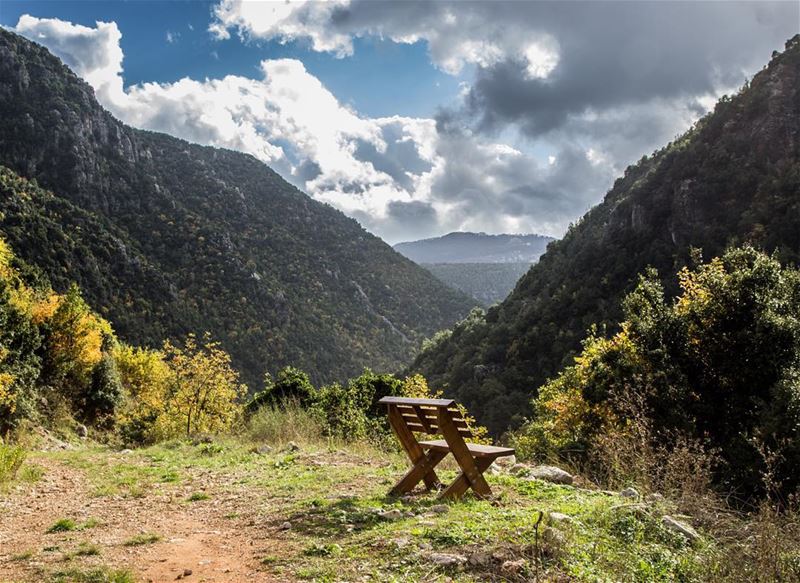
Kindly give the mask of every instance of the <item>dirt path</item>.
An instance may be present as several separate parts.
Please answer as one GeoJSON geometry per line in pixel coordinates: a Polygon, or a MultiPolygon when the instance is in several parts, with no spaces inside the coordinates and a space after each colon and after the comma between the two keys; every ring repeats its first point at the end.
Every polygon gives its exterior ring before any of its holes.
{"type": "Polygon", "coordinates": [[[215,582],[276,581],[276,577],[259,569],[261,557],[278,553],[283,543],[280,532],[256,513],[247,491],[214,490],[218,485],[202,483],[202,475],[192,477],[193,483],[177,486],[169,492],[147,492],[135,499],[119,495],[93,496],[85,473],[49,457],[40,457],[34,461],[44,469],[43,477],[35,484],[23,486],[0,499],[0,582],[45,581],[55,572],[74,569],[86,571],[102,566],[133,571],[137,581],[167,582],[177,580],[215,582]],[[198,481],[214,496],[200,503],[185,503],[189,491],[196,490],[198,481]],[[65,532],[46,533],[55,522],[68,517],[84,528],[65,532]],[[136,534],[157,533],[161,538],[156,542],[134,546],[124,545],[136,534]],[[81,544],[94,546],[97,553],[76,554],[81,544]]]}

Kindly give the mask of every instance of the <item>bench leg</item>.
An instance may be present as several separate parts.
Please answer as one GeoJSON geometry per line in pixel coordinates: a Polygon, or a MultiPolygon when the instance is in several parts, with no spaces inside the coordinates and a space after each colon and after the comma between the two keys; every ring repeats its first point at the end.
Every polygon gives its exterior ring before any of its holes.
{"type": "Polygon", "coordinates": [[[495,459],[489,458],[476,458],[474,463],[478,473],[478,478],[472,483],[463,470],[456,480],[449,485],[440,495],[439,498],[446,499],[456,499],[461,497],[471,486],[478,498],[489,498],[492,494],[489,486],[481,474],[489,468],[495,459]]]}
{"type": "Polygon", "coordinates": [[[391,491],[389,495],[401,495],[412,491],[421,480],[425,480],[427,488],[436,487],[440,485],[433,470],[436,465],[446,456],[445,452],[431,450],[422,456],[406,474],[394,487],[391,491]]]}

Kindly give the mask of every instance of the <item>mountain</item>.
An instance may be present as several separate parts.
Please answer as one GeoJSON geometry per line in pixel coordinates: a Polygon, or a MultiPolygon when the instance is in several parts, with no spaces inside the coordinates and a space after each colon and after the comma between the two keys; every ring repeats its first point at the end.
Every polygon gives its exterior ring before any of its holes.
{"type": "Polygon", "coordinates": [[[454,232],[440,237],[395,244],[394,249],[417,263],[532,263],[536,262],[553,238],[536,234],[526,235],[473,233],[469,232],[454,232]]]}
{"type": "Polygon", "coordinates": [[[531,267],[531,263],[527,262],[520,263],[429,263],[421,264],[441,281],[453,288],[469,295],[485,306],[490,306],[506,298],[518,281],[531,267]]]}
{"type": "Polygon", "coordinates": [[[539,235],[517,235],[509,234],[491,235],[484,233],[454,232],[440,237],[395,244],[394,249],[423,266],[444,283],[471,296],[485,306],[493,305],[508,296],[521,276],[536,262],[553,238],[539,235]]]}
{"type": "Polygon", "coordinates": [[[291,363],[307,370],[318,383],[353,375],[365,366],[392,370],[410,361],[420,340],[457,320],[475,304],[471,299],[447,287],[339,211],[311,199],[252,156],[216,148],[199,146],[162,134],[138,130],[122,124],[98,104],[90,87],[43,47],[0,28],[0,157],[2,190],[0,232],[23,259],[41,268],[58,291],[77,281],[89,303],[114,322],[120,337],[136,344],[155,345],[190,332],[210,331],[224,346],[252,389],[260,386],[262,374],[291,363]]]}
{"type": "Polygon", "coordinates": [[[474,313],[449,334],[438,334],[411,367],[427,375],[432,384],[464,402],[496,434],[513,425],[529,412],[529,401],[543,381],[570,362],[590,326],[610,326],[621,319],[620,299],[634,286],[637,275],[649,266],[656,267],[670,296],[676,293],[675,273],[688,263],[696,248],[708,258],[720,255],[728,245],[748,242],[774,253],[784,262],[797,263],[800,256],[800,39],[797,35],[735,96],[722,98],[713,110],[680,138],[628,168],[600,203],[576,223],[561,241],[554,242],[503,303],[488,310],[484,317],[474,313]]]}

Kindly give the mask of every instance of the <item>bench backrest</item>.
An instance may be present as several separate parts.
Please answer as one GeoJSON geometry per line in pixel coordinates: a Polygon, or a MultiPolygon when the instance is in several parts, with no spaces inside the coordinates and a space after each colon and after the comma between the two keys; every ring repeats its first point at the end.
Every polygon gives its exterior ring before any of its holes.
{"type": "Polygon", "coordinates": [[[446,415],[453,423],[462,437],[473,437],[454,400],[450,399],[435,399],[392,397],[383,397],[378,403],[384,405],[390,410],[390,417],[394,411],[395,418],[402,421],[408,429],[414,432],[436,435],[441,435],[439,424],[439,415],[446,415]]]}

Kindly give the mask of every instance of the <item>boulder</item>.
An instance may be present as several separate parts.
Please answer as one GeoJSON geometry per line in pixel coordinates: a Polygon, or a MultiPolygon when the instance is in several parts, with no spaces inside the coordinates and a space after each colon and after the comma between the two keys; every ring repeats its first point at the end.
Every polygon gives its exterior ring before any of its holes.
{"type": "Polygon", "coordinates": [[[555,466],[543,465],[532,467],[528,475],[529,477],[557,484],[571,485],[573,483],[574,477],[564,470],[555,466]]]}
{"type": "Polygon", "coordinates": [[[662,525],[669,530],[681,534],[690,541],[693,542],[700,539],[700,536],[693,527],[686,523],[667,515],[662,517],[662,525]]]}
{"type": "Polygon", "coordinates": [[[391,521],[401,520],[404,516],[402,511],[398,509],[391,509],[378,513],[378,515],[381,519],[391,521]]]}
{"type": "Polygon", "coordinates": [[[548,516],[550,522],[554,524],[564,524],[572,522],[574,520],[570,516],[562,513],[554,512],[550,512],[548,516]]]}
{"type": "Polygon", "coordinates": [[[501,574],[507,577],[518,577],[521,573],[525,566],[525,559],[519,559],[517,560],[507,560],[503,562],[500,568],[501,574]]]}
{"type": "Polygon", "coordinates": [[[619,495],[626,498],[638,499],[640,496],[639,492],[635,488],[631,487],[628,487],[619,492],[619,495]]]}

